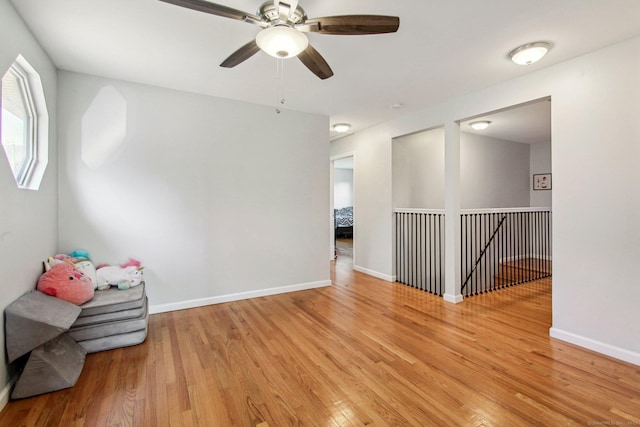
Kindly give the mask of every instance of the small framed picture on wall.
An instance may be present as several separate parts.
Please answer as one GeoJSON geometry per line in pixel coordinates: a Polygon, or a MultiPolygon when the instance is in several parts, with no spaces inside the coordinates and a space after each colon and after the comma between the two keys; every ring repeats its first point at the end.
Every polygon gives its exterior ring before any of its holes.
{"type": "Polygon", "coordinates": [[[552,176],[550,172],[545,174],[533,174],[533,190],[552,190],[552,176]]]}

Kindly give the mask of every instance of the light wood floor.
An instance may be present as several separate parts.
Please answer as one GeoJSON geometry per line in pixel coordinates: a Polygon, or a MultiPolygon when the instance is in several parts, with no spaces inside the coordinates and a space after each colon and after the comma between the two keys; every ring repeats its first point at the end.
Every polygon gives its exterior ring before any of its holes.
{"type": "Polygon", "coordinates": [[[416,426],[637,425],[640,421],[640,367],[617,361],[549,338],[551,299],[549,279],[467,299],[463,304],[451,305],[436,297],[399,284],[389,283],[352,271],[350,264],[339,260],[331,265],[335,286],[151,316],[148,340],[143,345],[88,355],[79,383],[71,389],[9,403],[0,416],[0,426],[183,426],[246,426],[275,427],[297,425],[320,426],[416,426]]]}
{"type": "Polygon", "coordinates": [[[348,261],[347,258],[353,258],[353,238],[338,238],[335,243],[335,247],[337,256],[342,257],[341,260],[348,261]]]}

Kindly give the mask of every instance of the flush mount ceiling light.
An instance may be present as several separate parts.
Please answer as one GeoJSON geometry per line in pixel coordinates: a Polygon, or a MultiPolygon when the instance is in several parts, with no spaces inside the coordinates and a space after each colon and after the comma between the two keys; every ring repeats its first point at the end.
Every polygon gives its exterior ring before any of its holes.
{"type": "Polygon", "coordinates": [[[306,49],[309,43],[307,37],[301,32],[286,25],[277,25],[272,27],[266,28],[259,32],[255,40],[259,48],[271,56],[278,58],[290,58],[296,56],[306,49]]]}
{"type": "Polygon", "coordinates": [[[518,47],[509,53],[509,56],[514,63],[521,65],[529,65],[541,60],[551,48],[551,44],[548,42],[536,42],[532,43],[529,43],[518,47]]]}
{"type": "Polygon", "coordinates": [[[475,130],[483,130],[487,128],[491,123],[491,121],[474,121],[476,122],[472,122],[468,125],[470,126],[475,130]]]}
{"type": "Polygon", "coordinates": [[[351,126],[350,124],[344,123],[338,123],[333,126],[333,130],[340,133],[344,133],[350,130],[351,126]]]}

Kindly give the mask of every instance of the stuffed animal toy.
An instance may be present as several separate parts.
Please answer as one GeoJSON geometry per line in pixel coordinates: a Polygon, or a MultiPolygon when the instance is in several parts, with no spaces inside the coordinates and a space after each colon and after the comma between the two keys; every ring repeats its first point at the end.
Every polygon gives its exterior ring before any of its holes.
{"type": "Polygon", "coordinates": [[[86,260],[90,259],[89,253],[87,250],[81,249],[76,249],[70,253],[69,256],[78,260],[86,260]]]}
{"type": "Polygon", "coordinates": [[[56,297],[74,304],[80,305],[92,299],[94,295],[94,289],[90,280],[81,272],[72,265],[68,263],[62,262],[62,263],[53,265],[43,274],[40,277],[37,284],[37,289],[45,294],[56,297]]]}
{"type": "Polygon", "coordinates": [[[131,260],[130,261],[120,266],[99,266],[96,271],[98,290],[104,290],[110,288],[111,285],[115,285],[119,289],[123,290],[140,285],[143,280],[143,268],[137,260],[131,260]]]}
{"type": "Polygon", "coordinates": [[[64,263],[68,263],[75,266],[79,270],[90,280],[96,290],[98,286],[96,274],[96,268],[95,266],[89,257],[88,251],[80,249],[76,249],[68,255],[64,254],[59,254],[48,258],[44,264],[46,272],[54,265],[64,263]]]}
{"type": "Polygon", "coordinates": [[[74,263],[76,268],[84,274],[91,282],[94,289],[98,289],[98,284],[96,271],[96,267],[90,259],[82,259],[74,263]]]}

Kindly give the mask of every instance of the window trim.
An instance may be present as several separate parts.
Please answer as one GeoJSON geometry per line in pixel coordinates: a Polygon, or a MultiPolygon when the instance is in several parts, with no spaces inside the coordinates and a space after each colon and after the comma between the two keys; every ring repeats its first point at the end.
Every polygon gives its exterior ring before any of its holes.
{"type": "Polygon", "coordinates": [[[18,188],[37,190],[42,180],[48,161],[49,120],[45,97],[40,76],[37,72],[21,54],[16,59],[2,77],[3,79],[9,72],[15,77],[20,87],[19,91],[28,117],[28,122],[26,127],[28,142],[26,159],[14,176],[18,188]]]}

